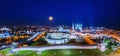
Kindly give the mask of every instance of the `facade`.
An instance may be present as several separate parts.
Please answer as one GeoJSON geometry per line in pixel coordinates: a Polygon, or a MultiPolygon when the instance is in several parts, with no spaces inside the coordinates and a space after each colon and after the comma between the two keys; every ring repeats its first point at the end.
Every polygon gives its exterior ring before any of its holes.
{"type": "Polygon", "coordinates": [[[73,31],[74,29],[77,30],[82,30],[82,24],[74,24],[73,22],[72,27],[73,31]]]}
{"type": "Polygon", "coordinates": [[[11,35],[9,33],[10,29],[6,27],[2,27],[4,28],[0,28],[1,33],[0,34],[0,38],[4,38],[11,35]]]}
{"type": "Polygon", "coordinates": [[[0,33],[0,38],[4,38],[8,36],[10,36],[9,32],[4,32],[6,33],[0,33]]]}
{"type": "Polygon", "coordinates": [[[82,30],[82,24],[75,24],[75,29],[82,30]]]}
{"type": "Polygon", "coordinates": [[[4,28],[0,28],[1,31],[10,31],[10,29],[6,27],[2,27],[4,28]]]}
{"type": "Polygon", "coordinates": [[[61,26],[59,26],[58,31],[59,32],[70,32],[70,30],[69,29],[65,29],[61,26]]]}
{"type": "Polygon", "coordinates": [[[69,40],[69,34],[65,33],[48,33],[47,38],[48,39],[46,39],[49,44],[63,44],[68,42],[69,40]]]}
{"type": "Polygon", "coordinates": [[[59,25],[58,32],[62,32],[64,30],[61,25],[60,27],[59,25]]]}

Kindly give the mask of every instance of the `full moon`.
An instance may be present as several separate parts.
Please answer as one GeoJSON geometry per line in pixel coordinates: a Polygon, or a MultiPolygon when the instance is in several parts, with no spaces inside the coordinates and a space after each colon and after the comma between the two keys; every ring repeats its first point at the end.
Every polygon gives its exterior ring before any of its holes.
{"type": "Polygon", "coordinates": [[[51,17],[50,15],[49,20],[52,21],[53,19],[52,15],[51,17]]]}

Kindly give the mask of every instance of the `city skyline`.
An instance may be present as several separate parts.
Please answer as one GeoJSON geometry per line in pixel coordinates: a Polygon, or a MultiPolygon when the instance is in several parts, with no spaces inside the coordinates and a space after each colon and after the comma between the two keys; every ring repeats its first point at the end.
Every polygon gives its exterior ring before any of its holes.
{"type": "Polygon", "coordinates": [[[120,0],[1,0],[0,3],[0,56],[120,56],[120,21],[120,0]]]}

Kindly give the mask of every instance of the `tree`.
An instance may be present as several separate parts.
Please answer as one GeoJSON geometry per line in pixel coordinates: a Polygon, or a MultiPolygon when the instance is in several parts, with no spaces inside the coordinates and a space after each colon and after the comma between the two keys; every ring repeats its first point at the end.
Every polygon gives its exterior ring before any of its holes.
{"type": "Polygon", "coordinates": [[[41,38],[37,41],[41,44],[47,44],[47,40],[46,42],[45,38],[41,38]]]}

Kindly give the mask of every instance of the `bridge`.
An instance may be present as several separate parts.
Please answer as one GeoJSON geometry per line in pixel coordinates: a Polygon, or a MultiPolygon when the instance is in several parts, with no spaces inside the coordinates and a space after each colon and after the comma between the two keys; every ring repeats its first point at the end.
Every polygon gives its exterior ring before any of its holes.
{"type": "Polygon", "coordinates": [[[34,34],[34,35],[27,39],[27,41],[29,41],[33,39],[40,34],[42,33],[38,32],[34,34]]]}

